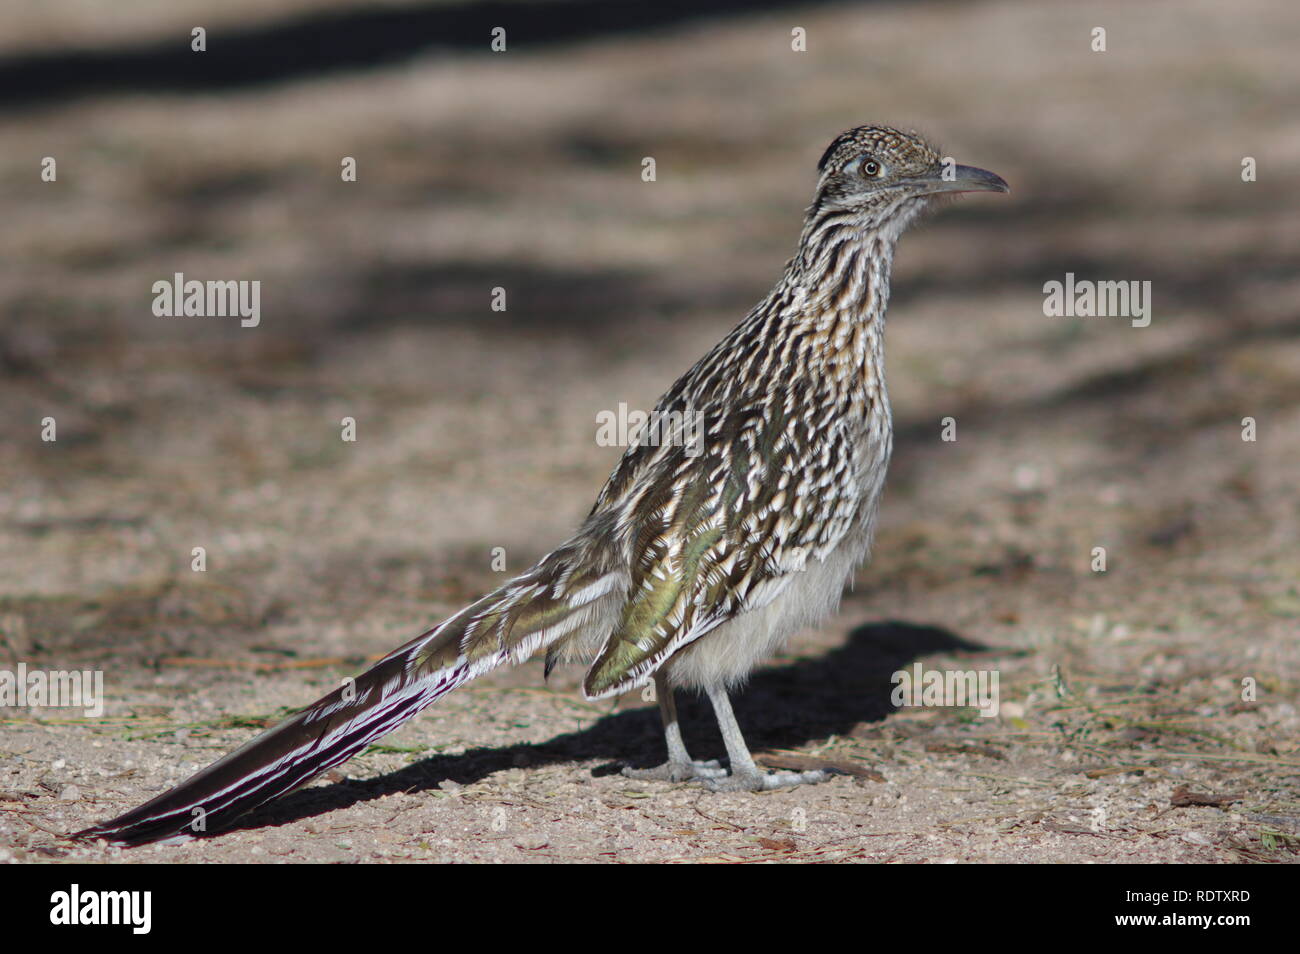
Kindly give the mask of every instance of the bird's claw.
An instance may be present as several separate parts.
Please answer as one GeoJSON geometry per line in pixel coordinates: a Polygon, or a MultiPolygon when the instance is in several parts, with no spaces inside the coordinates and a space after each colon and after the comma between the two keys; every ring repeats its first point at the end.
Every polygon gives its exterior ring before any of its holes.
{"type": "Polygon", "coordinates": [[[793,787],[804,784],[813,784],[827,781],[833,773],[819,769],[801,772],[789,771],[765,772],[758,770],[701,779],[700,784],[709,790],[715,792],[754,792],[793,787]]]}
{"type": "Polygon", "coordinates": [[[697,780],[701,781],[719,778],[727,775],[726,771],[717,760],[698,760],[690,762],[667,762],[653,768],[646,769],[622,768],[622,775],[631,779],[677,782],[697,780]]]}

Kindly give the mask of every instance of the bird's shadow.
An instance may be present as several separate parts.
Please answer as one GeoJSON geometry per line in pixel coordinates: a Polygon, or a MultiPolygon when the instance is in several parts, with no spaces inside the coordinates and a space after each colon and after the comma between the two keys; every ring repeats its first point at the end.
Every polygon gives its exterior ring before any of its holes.
{"type": "MultiPolygon", "coordinates": [[[[735,699],[736,714],[752,749],[791,748],[848,731],[860,723],[883,720],[893,709],[891,675],[920,657],[941,652],[993,652],[940,627],[887,620],[857,627],[839,649],[758,671],[735,699]]],[[[456,755],[436,755],[376,779],[350,780],[302,790],[246,815],[231,829],[211,833],[208,837],[234,830],[282,825],[399,792],[416,792],[438,787],[445,779],[467,785],[506,769],[596,758],[610,760],[593,771],[594,775],[614,774],[624,765],[647,766],[663,760],[664,746],[657,709],[643,707],[603,716],[591,726],[541,743],[478,748],[456,755]]],[[[722,757],[724,749],[707,700],[679,692],[679,712],[688,746],[696,758],[722,757]]]]}

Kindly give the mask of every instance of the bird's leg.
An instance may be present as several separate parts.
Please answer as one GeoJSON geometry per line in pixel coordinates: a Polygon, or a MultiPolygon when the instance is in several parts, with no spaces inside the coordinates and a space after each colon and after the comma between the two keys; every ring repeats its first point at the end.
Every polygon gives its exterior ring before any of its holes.
{"type": "Polygon", "coordinates": [[[668,751],[668,762],[651,769],[624,768],[621,774],[630,778],[675,781],[683,781],[691,779],[722,777],[726,772],[717,761],[692,761],[683,741],[676,711],[674,693],[664,674],[656,672],[654,684],[668,751]]]}
{"type": "Polygon", "coordinates": [[[831,776],[825,770],[768,772],[761,770],[753,760],[734,715],[726,688],[718,687],[708,691],[728,753],[731,771],[727,776],[704,779],[703,784],[712,791],[759,791],[826,781],[831,776]]]}

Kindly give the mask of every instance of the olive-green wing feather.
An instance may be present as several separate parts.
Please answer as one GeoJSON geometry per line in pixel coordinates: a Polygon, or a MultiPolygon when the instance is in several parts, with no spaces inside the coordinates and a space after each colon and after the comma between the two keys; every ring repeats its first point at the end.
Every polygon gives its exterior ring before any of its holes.
{"type": "Polygon", "coordinates": [[[815,426],[809,414],[797,414],[797,394],[782,405],[742,407],[713,420],[696,455],[685,441],[663,448],[653,463],[637,476],[625,516],[632,551],[630,591],[620,621],[595,660],[583,684],[588,698],[608,697],[642,684],[674,653],[736,615],[765,607],[785,589],[811,556],[822,560],[848,531],[859,501],[858,480],[842,432],[827,435],[827,453],[816,460],[805,459],[795,448],[810,446],[802,429],[815,426]]]}

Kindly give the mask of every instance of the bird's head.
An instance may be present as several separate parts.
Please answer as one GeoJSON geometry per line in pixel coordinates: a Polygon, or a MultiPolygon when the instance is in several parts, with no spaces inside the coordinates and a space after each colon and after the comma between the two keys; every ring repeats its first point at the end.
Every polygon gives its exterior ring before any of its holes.
{"type": "Polygon", "coordinates": [[[949,161],[915,132],[906,133],[885,126],[862,126],[842,132],[826,149],[818,165],[820,175],[817,196],[810,213],[848,213],[860,218],[862,225],[901,228],[936,197],[964,192],[1010,192],[1008,184],[994,173],[949,161]]]}

